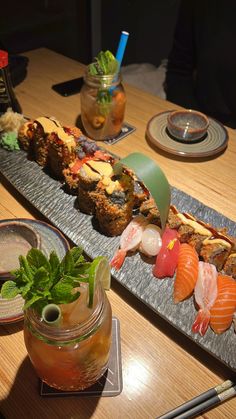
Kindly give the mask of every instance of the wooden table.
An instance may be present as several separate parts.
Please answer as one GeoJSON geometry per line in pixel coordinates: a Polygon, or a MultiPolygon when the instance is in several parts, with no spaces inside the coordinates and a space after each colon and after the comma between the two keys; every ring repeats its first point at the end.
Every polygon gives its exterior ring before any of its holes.
{"type": "MultiPolygon", "coordinates": [[[[74,418],[79,419],[92,418],[154,418],[173,408],[187,400],[235,375],[220,363],[156,315],[114,280],[108,295],[112,305],[113,314],[119,318],[121,326],[122,361],[123,373],[123,391],[119,396],[112,398],[40,398],[38,391],[38,379],[28,359],[23,339],[22,322],[10,325],[0,326],[0,390],[0,411],[7,419],[22,418],[74,418]]],[[[229,128],[229,145],[224,153],[214,158],[206,160],[185,160],[162,153],[152,147],[145,138],[146,124],[152,116],[162,111],[178,107],[131,86],[126,86],[127,102],[126,121],[138,128],[135,132],[116,144],[106,148],[120,156],[125,156],[134,150],[139,151],[149,156],[159,164],[168,177],[170,184],[184,191],[232,219],[236,222],[236,133],[229,128]]],[[[66,98],[61,97],[50,88],[52,84],[80,76],[83,72],[83,66],[76,62],[46,49],[41,49],[25,53],[29,58],[28,77],[15,90],[23,109],[24,114],[34,118],[44,115],[56,116],[64,124],[74,124],[80,111],[80,97],[76,95],[66,98]]],[[[0,219],[19,217],[43,219],[41,215],[34,209],[2,178],[0,189],[0,219]]],[[[236,398],[204,414],[204,418],[236,418],[236,398]]]]}

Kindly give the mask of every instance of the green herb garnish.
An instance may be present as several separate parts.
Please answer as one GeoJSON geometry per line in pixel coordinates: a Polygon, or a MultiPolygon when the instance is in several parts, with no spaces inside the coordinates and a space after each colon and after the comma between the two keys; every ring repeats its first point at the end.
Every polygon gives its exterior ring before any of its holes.
{"type": "Polygon", "coordinates": [[[119,67],[119,63],[111,52],[107,50],[106,52],[101,51],[95,58],[95,62],[91,63],[88,67],[88,71],[90,75],[95,76],[101,76],[100,82],[102,86],[98,90],[97,97],[96,101],[97,101],[101,115],[105,116],[109,113],[110,109],[110,105],[112,101],[112,89],[106,87],[108,82],[107,77],[101,77],[110,75],[112,76],[111,81],[112,83],[113,78],[118,71],[119,67]]]}
{"type": "Polygon", "coordinates": [[[95,62],[90,64],[89,64],[88,68],[89,74],[94,75],[115,75],[117,72],[119,63],[111,52],[107,50],[106,52],[101,51],[95,58],[95,62]]]}
{"type": "Polygon", "coordinates": [[[75,291],[75,288],[80,286],[80,282],[89,282],[91,262],[86,262],[82,254],[83,249],[79,247],[75,247],[68,251],[61,262],[55,252],[51,252],[49,259],[38,249],[32,248],[28,253],[26,257],[20,256],[19,258],[20,268],[12,272],[14,279],[7,281],[2,285],[1,294],[2,298],[10,299],[19,294],[24,298],[25,302],[23,309],[26,309],[31,306],[40,312],[44,306],[51,303],[58,304],[65,304],[76,300],[80,295],[79,291],[75,291]]]}

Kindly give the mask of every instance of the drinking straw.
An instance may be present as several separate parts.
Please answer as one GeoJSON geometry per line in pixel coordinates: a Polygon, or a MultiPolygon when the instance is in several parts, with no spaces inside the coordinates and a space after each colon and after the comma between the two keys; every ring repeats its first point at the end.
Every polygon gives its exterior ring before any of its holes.
{"type": "Polygon", "coordinates": [[[61,310],[59,306],[55,304],[52,303],[45,306],[42,311],[42,317],[45,322],[49,325],[58,325],[59,322],[61,318],[61,310]]]}
{"type": "Polygon", "coordinates": [[[120,68],[123,58],[127,42],[129,35],[129,33],[125,31],[122,31],[118,47],[116,54],[116,58],[119,64],[119,68],[120,68]]]}
{"type": "Polygon", "coordinates": [[[236,386],[231,380],[227,380],[220,385],[210,389],[194,398],[161,416],[156,419],[189,419],[194,417],[219,404],[232,397],[236,395],[236,386]]]}

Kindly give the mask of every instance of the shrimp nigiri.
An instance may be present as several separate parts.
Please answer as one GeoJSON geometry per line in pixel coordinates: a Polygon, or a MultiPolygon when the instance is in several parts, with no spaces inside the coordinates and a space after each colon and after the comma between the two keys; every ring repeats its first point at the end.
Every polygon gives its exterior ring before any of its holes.
{"type": "Polygon", "coordinates": [[[198,278],[195,286],[194,293],[195,298],[196,302],[200,308],[197,315],[192,327],[192,331],[195,333],[199,333],[202,337],[206,333],[210,320],[210,309],[214,304],[217,297],[217,272],[216,267],[212,264],[199,261],[199,267],[198,278]]]}
{"type": "Polygon", "coordinates": [[[222,333],[229,328],[232,322],[234,313],[236,309],[236,281],[231,278],[231,277],[224,275],[219,274],[217,280],[218,290],[218,294],[214,304],[210,311],[211,318],[210,319],[210,325],[214,332],[218,334],[222,333]]]}
{"type": "Polygon", "coordinates": [[[128,225],[122,233],[120,239],[120,247],[115,254],[110,263],[112,267],[118,270],[120,269],[125,259],[126,255],[128,251],[135,251],[139,247],[142,237],[143,232],[145,227],[148,223],[147,219],[142,215],[137,215],[128,225]]]}
{"type": "Polygon", "coordinates": [[[196,284],[198,276],[198,265],[199,261],[198,259],[198,255],[195,249],[191,246],[189,244],[183,243],[180,247],[177,266],[175,282],[174,283],[174,302],[177,303],[189,297],[192,293],[196,284]]]}

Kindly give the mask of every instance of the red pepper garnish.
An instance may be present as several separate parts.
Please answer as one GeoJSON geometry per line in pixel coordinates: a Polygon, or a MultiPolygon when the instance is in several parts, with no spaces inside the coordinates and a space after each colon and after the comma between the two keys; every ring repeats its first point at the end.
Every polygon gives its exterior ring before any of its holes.
{"type": "Polygon", "coordinates": [[[80,169],[83,165],[83,164],[92,159],[91,157],[86,157],[82,159],[77,159],[72,167],[70,167],[70,169],[73,174],[77,174],[80,169]]]}

